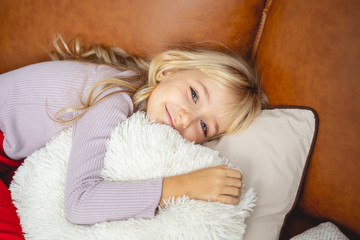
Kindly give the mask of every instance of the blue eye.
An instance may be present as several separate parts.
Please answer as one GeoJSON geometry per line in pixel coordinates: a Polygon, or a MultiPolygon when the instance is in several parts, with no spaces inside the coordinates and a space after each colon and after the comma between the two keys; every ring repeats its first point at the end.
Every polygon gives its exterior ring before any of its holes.
{"type": "MultiPolygon", "coordinates": [[[[190,87],[191,93],[192,98],[195,103],[197,103],[198,99],[198,97],[196,91],[190,87]]],[[[200,122],[202,130],[203,130],[205,137],[207,136],[207,127],[206,123],[202,120],[200,122]]]]}
{"type": "Polygon", "coordinates": [[[190,87],[192,97],[194,102],[196,103],[198,101],[198,97],[196,92],[191,88],[190,87]]]}
{"type": "Polygon", "coordinates": [[[203,130],[205,137],[207,136],[207,127],[206,123],[202,120],[200,121],[201,125],[201,126],[203,130]]]}

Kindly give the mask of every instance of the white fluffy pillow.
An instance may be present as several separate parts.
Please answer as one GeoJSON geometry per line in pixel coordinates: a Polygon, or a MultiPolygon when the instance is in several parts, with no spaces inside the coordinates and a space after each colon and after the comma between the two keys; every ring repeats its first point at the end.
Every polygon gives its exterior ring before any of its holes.
{"type": "Polygon", "coordinates": [[[251,216],[246,219],[247,229],[243,240],[257,240],[261,239],[272,240],[278,239],[282,225],[286,216],[292,209],[296,202],[306,164],[310,158],[317,128],[317,115],[313,110],[306,108],[279,108],[271,110],[263,110],[260,116],[255,120],[251,126],[242,133],[223,137],[219,140],[213,141],[204,145],[219,151],[221,156],[225,157],[232,163],[241,167],[247,185],[255,188],[257,193],[257,203],[251,216]]]}
{"type": "MultiPolygon", "coordinates": [[[[26,239],[74,239],[78,240],[99,239],[209,239],[242,239],[246,227],[244,221],[255,204],[255,195],[252,188],[243,193],[240,204],[236,206],[210,202],[190,200],[185,197],[179,199],[160,209],[158,215],[152,219],[144,219],[106,222],[88,226],[75,225],[68,222],[65,217],[63,205],[66,167],[71,147],[71,128],[56,136],[42,149],[32,154],[17,170],[10,188],[21,222],[26,239]]],[[[143,112],[138,112],[117,127],[110,138],[102,177],[111,180],[140,180],[184,173],[202,168],[226,163],[226,159],[219,157],[217,152],[208,148],[193,144],[183,139],[180,134],[167,125],[151,124],[147,121],[143,112]]]]}

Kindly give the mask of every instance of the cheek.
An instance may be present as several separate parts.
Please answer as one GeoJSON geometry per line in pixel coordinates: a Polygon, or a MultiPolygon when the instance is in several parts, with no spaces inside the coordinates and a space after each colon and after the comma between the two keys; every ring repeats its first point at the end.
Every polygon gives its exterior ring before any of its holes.
{"type": "Polygon", "coordinates": [[[186,130],[179,133],[185,138],[191,142],[200,143],[204,142],[205,141],[205,137],[199,134],[197,129],[186,129],[186,130]]]}
{"type": "Polygon", "coordinates": [[[158,120],[159,116],[161,116],[161,103],[160,105],[158,100],[157,102],[157,99],[152,97],[157,97],[155,96],[150,96],[150,98],[148,100],[146,108],[146,112],[149,117],[149,120],[158,120]]]}

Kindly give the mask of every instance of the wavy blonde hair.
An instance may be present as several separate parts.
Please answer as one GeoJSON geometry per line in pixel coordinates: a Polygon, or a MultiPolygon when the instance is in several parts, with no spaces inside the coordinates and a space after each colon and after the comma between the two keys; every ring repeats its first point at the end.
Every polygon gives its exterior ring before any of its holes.
{"type": "Polygon", "coordinates": [[[65,108],[56,113],[54,120],[63,123],[75,121],[85,113],[90,108],[99,102],[118,92],[114,92],[106,96],[99,98],[102,93],[112,88],[121,86],[124,90],[120,92],[126,92],[132,96],[134,107],[139,109],[142,104],[144,107],[140,109],[145,110],[145,106],[146,101],[158,84],[157,78],[164,73],[164,71],[176,69],[176,71],[187,70],[200,70],[214,80],[217,85],[235,96],[238,101],[231,105],[226,106],[227,110],[224,116],[233,118],[232,123],[224,135],[242,130],[248,126],[259,113],[261,109],[266,107],[268,102],[267,98],[262,89],[255,70],[242,58],[232,53],[226,54],[222,52],[210,50],[170,50],[161,53],[152,58],[150,62],[138,57],[132,56],[128,54],[123,50],[117,47],[108,47],[100,45],[92,45],[89,47],[83,47],[77,39],[71,40],[68,45],[60,36],[52,42],[56,50],[49,53],[51,60],[74,60],[109,65],[122,71],[132,70],[136,75],[125,78],[117,78],[105,79],[98,82],[91,88],[86,101],[82,101],[82,107],[76,108],[65,108]],[[69,111],[79,111],[80,114],[69,120],[64,120],[58,117],[63,112],[69,111]]]}

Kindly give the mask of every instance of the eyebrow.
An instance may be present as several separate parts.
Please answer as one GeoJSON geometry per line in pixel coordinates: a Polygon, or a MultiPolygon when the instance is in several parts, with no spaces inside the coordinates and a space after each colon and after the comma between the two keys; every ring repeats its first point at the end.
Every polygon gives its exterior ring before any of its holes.
{"type": "Polygon", "coordinates": [[[207,90],[207,89],[203,83],[199,81],[197,81],[198,83],[201,87],[208,101],[210,101],[210,96],[207,90]]]}
{"type": "Polygon", "coordinates": [[[219,131],[219,127],[216,121],[213,122],[216,124],[214,124],[216,132],[217,135],[219,131]]]}

